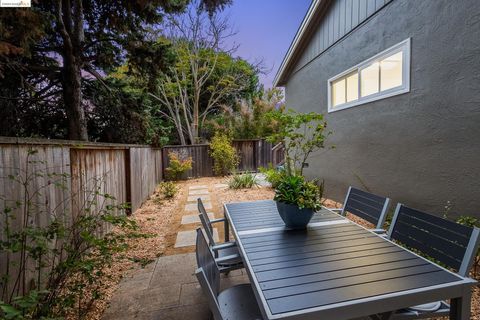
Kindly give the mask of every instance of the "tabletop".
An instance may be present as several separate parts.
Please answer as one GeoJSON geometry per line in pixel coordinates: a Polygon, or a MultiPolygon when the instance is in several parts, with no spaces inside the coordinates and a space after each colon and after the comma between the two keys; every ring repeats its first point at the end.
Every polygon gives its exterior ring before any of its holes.
{"type": "Polygon", "coordinates": [[[290,230],[286,229],[279,215],[274,201],[269,200],[227,204],[225,206],[225,215],[231,226],[262,312],[266,319],[346,319],[391,311],[417,304],[453,297],[461,296],[469,281],[451,272],[436,265],[421,257],[325,208],[316,213],[306,230],[290,230]]]}

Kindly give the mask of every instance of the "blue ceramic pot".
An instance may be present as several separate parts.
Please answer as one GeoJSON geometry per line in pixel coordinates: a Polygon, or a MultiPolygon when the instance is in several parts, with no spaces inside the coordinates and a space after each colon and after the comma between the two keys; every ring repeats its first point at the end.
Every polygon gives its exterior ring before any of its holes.
{"type": "Polygon", "coordinates": [[[289,204],[277,201],[276,203],[279,214],[287,227],[293,229],[305,229],[309,222],[313,216],[315,210],[305,208],[301,210],[297,205],[289,204]]]}

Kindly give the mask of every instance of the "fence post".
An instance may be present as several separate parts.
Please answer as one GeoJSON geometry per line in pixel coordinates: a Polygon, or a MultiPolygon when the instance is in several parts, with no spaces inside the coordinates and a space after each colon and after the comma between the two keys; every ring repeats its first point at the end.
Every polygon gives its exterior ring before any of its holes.
{"type": "Polygon", "coordinates": [[[131,175],[130,154],[130,148],[126,148],[124,151],[125,161],[125,165],[124,163],[125,169],[125,174],[126,194],[126,201],[129,205],[130,207],[129,210],[128,208],[126,213],[129,215],[133,212],[132,207],[132,203],[131,182],[131,175]]]}

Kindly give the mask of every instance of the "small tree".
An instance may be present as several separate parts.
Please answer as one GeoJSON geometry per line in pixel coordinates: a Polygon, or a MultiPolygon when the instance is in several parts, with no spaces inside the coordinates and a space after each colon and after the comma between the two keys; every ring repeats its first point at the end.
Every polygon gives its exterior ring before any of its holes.
{"type": "Polygon", "coordinates": [[[278,122],[278,130],[267,138],[268,141],[274,143],[282,143],[285,147],[285,153],[286,171],[287,175],[292,175],[296,174],[303,175],[303,171],[306,161],[312,153],[325,147],[325,139],[331,132],[325,132],[327,124],[322,115],[314,112],[306,113],[299,113],[291,109],[286,112],[272,111],[269,116],[274,120],[278,122]]]}
{"type": "Polygon", "coordinates": [[[232,142],[230,137],[225,134],[217,132],[210,142],[210,154],[214,161],[214,165],[213,170],[216,175],[226,175],[230,173],[235,170],[239,163],[239,157],[236,152],[235,148],[232,146],[232,142]]]}
{"type": "Polygon", "coordinates": [[[172,180],[180,180],[183,174],[188,171],[192,169],[192,156],[185,159],[181,159],[177,153],[173,152],[168,152],[169,162],[169,166],[165,170],[167,179],[172,180]]]}

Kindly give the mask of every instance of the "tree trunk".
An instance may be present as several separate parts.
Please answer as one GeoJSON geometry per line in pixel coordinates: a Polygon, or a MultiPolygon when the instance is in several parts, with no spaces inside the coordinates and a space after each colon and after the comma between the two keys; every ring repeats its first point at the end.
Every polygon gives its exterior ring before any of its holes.
{"type": "Polygon", "coordinates": [[[68,121],[69,135],[69,140],[77,140],[88,141],[87,124],[84,110],[82,104],[82,96],[81,85],[82,81],[80,64],[75,56],[73,54],[64,56],[64,66],[62,72],[62,76],[63,98],[68,121]]]}

